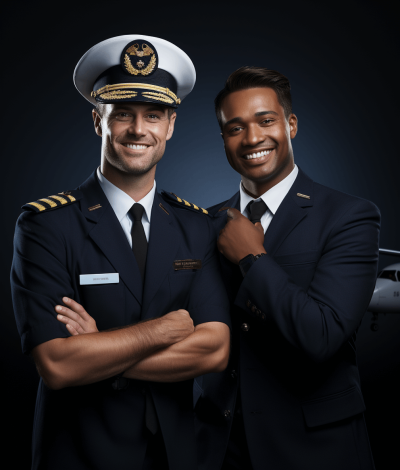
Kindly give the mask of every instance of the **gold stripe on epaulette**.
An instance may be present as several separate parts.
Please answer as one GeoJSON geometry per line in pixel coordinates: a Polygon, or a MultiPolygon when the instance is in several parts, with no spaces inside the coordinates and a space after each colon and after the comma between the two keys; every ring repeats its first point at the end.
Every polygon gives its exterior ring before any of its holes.
{"type": "Polygon", "coordinates": [[[39,200],[44,202],[48,204],[53,208],[53,207],[57,207],[57,204],[53,201],[49,199],[43,198],[44,199],[39,199],[39,200]]]}
{"type": "Polygon", "coordinates": [[[196,210],[200,210],[198,206],[196,206],[193,202],[192,205],[196,210]]]}
{"type": "Polygon", "coordinates": [[[65,197],[68,197],[72,202],[76,201],[76,198],[71,195],[62,193],[58,193],[61,194],[65,197]]]}
{"type": "Polygon", "coordinates": [[[43,211],[47,208],[42,205],[35,202],[29,202],[31,203],[26,203],[29,204],[39,209],[39,211],[43,211]]]}
{"type": "Polygon", "coordinates": [[[65,198],[55,195],[51,195],[53,196],[48,196],[57,200],[63,204],[67,204],[68,202],[65,198]]]}
{"type": "Polygon", "coordinates": [[[191,204],[187,201],[183,199],[182,201],[186,204],[184,205],[186,205],[190,207],[191,207],[191,204]]]}
{"type": "Polygon", "coordinates": [[[178,202],[183,202],[181,198],[180,198],[174,193],[170,193],[177,198],[178,202]]]}
{"type": "Polygon", "coordinates": [[[204,212],[202,213],[208,214],[208,211],[206,209],[202,208],[200,209],[204,212]]]}
{"type": "Polygon", "coordinates": [[[297,196],[307,199],[310,199],[310,196],[299,193],[297,193],[297,196]]]}

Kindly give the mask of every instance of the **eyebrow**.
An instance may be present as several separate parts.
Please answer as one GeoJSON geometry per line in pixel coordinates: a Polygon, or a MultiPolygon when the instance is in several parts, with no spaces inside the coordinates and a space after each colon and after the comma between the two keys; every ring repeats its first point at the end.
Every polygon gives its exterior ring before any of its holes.
{"type": "MultiPolygon", "coordinates": [[[[243,122],[243,118],[241,117],[236,117],[226,122],[223,127],[225,127],[233,123],[239,122],[237,123],[243,122]]],[[[274,111],[261,111],[256,113],[255,112],[254,116],[257,117],[259,116],[271,114],[279,116],[277,115],[279,114],[274,111]]]]}

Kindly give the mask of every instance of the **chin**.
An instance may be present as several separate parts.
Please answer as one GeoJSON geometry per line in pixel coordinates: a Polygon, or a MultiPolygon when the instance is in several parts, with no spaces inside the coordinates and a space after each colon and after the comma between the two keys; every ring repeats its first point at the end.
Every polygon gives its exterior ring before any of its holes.
{"type": "Polygon", "coordinates": [[[145,174],[152,170],[152,168],[156,165],[154,164],[151,165],[141,166],[131,167],[133,166],[124,166],[124,167],[120,169],[126,174],[138,176],[145,174]]]}

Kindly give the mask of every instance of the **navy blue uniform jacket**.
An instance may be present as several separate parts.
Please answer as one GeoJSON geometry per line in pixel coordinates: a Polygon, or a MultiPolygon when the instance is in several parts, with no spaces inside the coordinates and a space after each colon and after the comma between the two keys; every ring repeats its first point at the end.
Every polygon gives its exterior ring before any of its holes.
{"type": "MultiPolygon", "coordinates": [[[[79,200],[64,207],[38,213],[23,212],[17,222],[11,278],[14,308],[24,353],[28,353],[36,346],[51,339],[70,336],[65,326],[56,319],[55,305],[62,304],[62,296],[68,296],[81,303],[94,318],[100,331],[131,324],[182,308],[187,309],[196,324],[212,321],[229,322],[229,306],[220,273],[213,228],[210,217],[184,208],[173,207],[156,192],[153,204],[144,288],[142,295],[142,281],[137,263],[125,235],[115,214],[94,174],[72,194],[79,200]],[[95,285],[79,285],[79,274],[119,273],[120,283],[95,285]],[[173,260],[198,259],[202,261],[202,269],[186,271],[174,271],[173,260]],[[102,207],[91,211],[87,209],[98,204],[102,207]]],[[[117,470],[140,469],[145,455],[147,431],[144,422],[145,398],[142,382],[131,380],[129,388],[122,390],[113,390],[111,379],[85,386],[71,387],[56,391],[50,389],[40,380],[36,405],[33,438],[33,469],[117,470]]],[[[195,464],[192,388],[192,380],[175,383],[149,383],[166,448],[170,469],[193,469],[195,464]]]]}
{"type": "MultiPolygon", "coordinates": [[[[314,182],[300,170],[297,178],[275,214],[265,236],[264,246],[268,254],[258,259],[243,278],[238,268],[221,256],[223,274],[232,304],[233,348],[229,365],[224,373],[205,375],[197,381],[203,392],[196,405],[200,468],[210,470],[220,469],[228,440],[235,404],[237,388],[240,384],[244,422],[248,445],[254,470],[344,470],[371,470],[373,464],[363,417],[364,405],[356,359],[356,331],[368,306],[374,287],[377,271],[380,218],[378,209],[370,202],[331,189],[314,182]]],[[[210,209],[218,232],[226,224],[226,210],[218,211],[225,206],[239,208],[239,192],[230,199],[210,209]]]]}

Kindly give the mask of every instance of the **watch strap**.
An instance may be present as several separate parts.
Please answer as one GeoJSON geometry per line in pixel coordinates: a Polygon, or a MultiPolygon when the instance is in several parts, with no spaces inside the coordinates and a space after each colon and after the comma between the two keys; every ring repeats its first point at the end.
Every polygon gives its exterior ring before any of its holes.
{"type": "Polygon", "coordinates": [[[261,253],[257,255],[255,255],[249,254],[239,261],[239,267],[244,278],[247,273],[256,260],[265,255],[267,254],[265,253],[261,253]]]}

